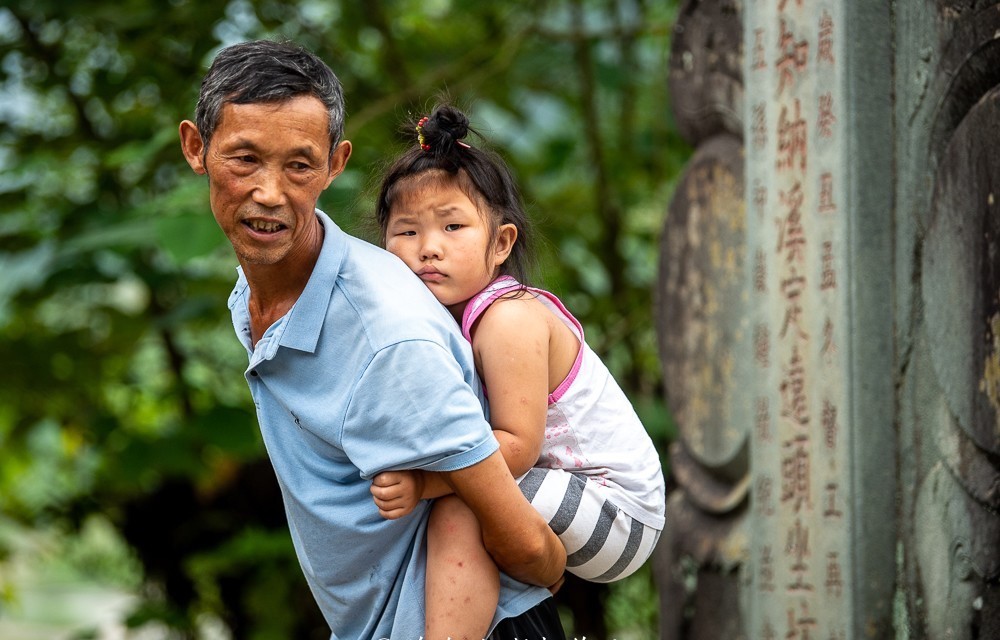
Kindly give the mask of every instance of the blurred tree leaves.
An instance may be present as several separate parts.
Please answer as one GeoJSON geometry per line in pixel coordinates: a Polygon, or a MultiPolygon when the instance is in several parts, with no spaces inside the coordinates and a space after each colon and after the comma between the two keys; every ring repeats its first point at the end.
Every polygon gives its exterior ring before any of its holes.
{"type": "Polygon", "coordinates": [[[306,637],[323,623],[296,603],[297,616],[260,619],[260,602],[305,600],[242,375],[247,358],[233,336],[225,305],[236,262],[208,209],[206,181],[191,174],[178,149],[178,121],[192,116],[200,78],[218,48],[246,38],[290,38],[316,51],[336,70],[348,100],[347,134],[356,147],[351,164],[320,202],[348,230],[372,238],[369,214],[379,169],[404,143],[399,122],[426,111],[443,92],[470,111],[474,125],[515,168],[544,243],[538,282],[563,296],[640,410],[661,447],[670,436],[669,416],[662,406],[651,301],[658,231],[675,178],[689,151],[673,131],[667,109],[666,62],[676,3],[641,0],[561,0],[484,3],[467,0],[231,0],[114,0],[12,0],[0,8],[0,362],[0,503],[3,514],[33,526],[79,527],[93,512],[105,515],[137,550],[151,584],[161,585],[135,620],[164,619],[189,635],[197,616],[207,611],[252,637],[306,637]]]}

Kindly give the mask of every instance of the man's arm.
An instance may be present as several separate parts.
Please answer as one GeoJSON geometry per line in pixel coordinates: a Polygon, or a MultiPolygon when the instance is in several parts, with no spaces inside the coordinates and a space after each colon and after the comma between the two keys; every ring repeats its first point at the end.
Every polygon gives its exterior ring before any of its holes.
{"type": "Polygon", "coordinates": [[[526,500],[514,480],[500,452],[496,451],[483,461],[466,468],[440,474],[445,481],[475,514],[482,528],[484,545],[503,572],[520,581],[549,588],[560,580],[565,569],[566,551],[562,543],[541,516],[526,500]]]}
{"type": "Polygon", "coordinates": [[[385,469],[423,469],[440,473],[448,486],[470,507],[481,525],[485,547],[505,573],[526,583],[549,587],[561,579],[567,557],[563,544],[524,497],[513,478],[483,416],[481,404],[468,384],[455,356],[436,343],[409,340],[378,351],[357,384],[341,440],[344,450],[363,475],[375,476],[385,469]],[[467,461],[481,460],[469,467],[467,461]],[[487,450],[492,454],[480,460],[487,450]]]}

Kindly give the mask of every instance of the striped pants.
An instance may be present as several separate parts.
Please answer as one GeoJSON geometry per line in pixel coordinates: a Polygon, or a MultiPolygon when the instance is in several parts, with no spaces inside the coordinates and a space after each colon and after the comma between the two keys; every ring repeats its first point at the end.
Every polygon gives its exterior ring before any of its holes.
{"type": "Polygon", "coordinates": [[[532,505],[546,520],[565,546],[568,555],[566,569],[578,577],[595,582],[610,582],[624,578],[638,569],[652,553],[660,532],[632,518],[608,500],[600,486],[582,476],[560,469],[550,469],[534,467],[517,480],[521,491],[532,505]]]}

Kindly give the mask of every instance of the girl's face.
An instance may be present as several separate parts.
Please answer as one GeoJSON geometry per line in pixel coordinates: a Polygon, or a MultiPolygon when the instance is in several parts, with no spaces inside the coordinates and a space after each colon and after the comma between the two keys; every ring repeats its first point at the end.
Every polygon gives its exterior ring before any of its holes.
{"type": "Polygon", "coordinates": [[[489,220],[452,180],[422,180],[410,188],[404,188],[390,211],[386,232],[386,249],[400,258],[424,283],[439,301],[460,320],[467,301],[483,289],[496,277],[499,267],[508,256],[516,239],[516,227],[511,224],[501,225],[491,246],[489,220]]]}

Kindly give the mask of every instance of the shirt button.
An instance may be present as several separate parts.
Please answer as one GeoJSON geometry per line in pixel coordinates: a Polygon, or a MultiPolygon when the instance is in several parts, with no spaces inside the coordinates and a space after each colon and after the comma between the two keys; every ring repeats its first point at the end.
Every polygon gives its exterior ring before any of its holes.
{"type": "Polygon", "coordinates": [[[257,371],[255,370],[251,370],[250,375],[254,377],[257,377],[258,375],[257,371]]]}

